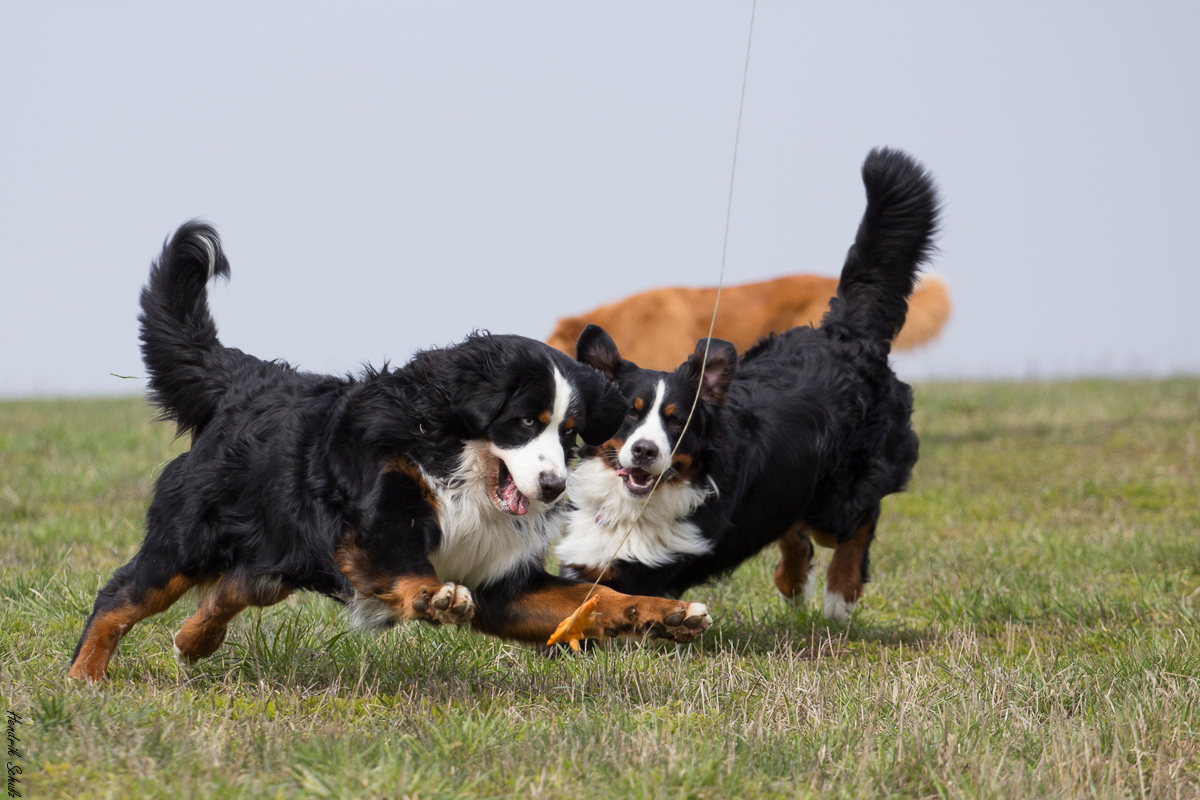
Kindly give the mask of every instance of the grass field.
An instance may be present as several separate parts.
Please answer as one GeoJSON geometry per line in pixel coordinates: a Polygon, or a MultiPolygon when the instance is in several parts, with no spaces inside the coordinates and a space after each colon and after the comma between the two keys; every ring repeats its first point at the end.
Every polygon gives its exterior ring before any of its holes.
{"type": "Polygon", "coordinates": [[[183,670],[171,657],[170,635],[195,605],[188,601],[136,627],[120,646],[106,686],[88,687],[65,680],[66,663],[97,589],[137,548],[149,488],[161,464],[183,447],[139,399],[0,404],[0,712],[15,711],[23,797],[615,797],[1200,797],[1200,379],[1162,381],[922,385],[916,390],[922,455],[909,493],[888,499],[873,554],[874,579],[848,627],[827,624],[815,606],[792,608],[777,600],[770,577],[775,553],[764,553],[719,584],[691,592],[713,610],[713,629],[691,647],[629,643],[586,656],[552,659],[465,631],[403,626],[380,635],[348,632],[335,604],[311,595],[239,617],[225,646],[209,662],[183,670]]]}

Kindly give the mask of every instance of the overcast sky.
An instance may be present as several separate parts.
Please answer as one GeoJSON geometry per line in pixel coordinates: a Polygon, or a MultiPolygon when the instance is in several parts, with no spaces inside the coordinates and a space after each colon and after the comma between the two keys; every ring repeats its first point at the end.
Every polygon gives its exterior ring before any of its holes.
{"type": "MultiPolygon", "coordinates": [[[[219,227],[234,276],[213,291],[213,309],[225,344],[318,371],[348,371],[454,341],[476,327],[544,338],[557,317],[662,284],[713,285],[717,280],[751,2],[491,3],[6,2],[0,15],[0,396],[131,393],[143,384],[109,375],[143,376],[137,344],[137,296],[152,258],[176,225],[199,215],[219,227]]],[[[1200,3],[790,2],[759,0],[733,204],[726,280],[732,284],[796,272],[837,273],[864,206],[859,166],[872,145],[906,148],[934,173],[944,194],[945,224],[935,268],[950,286],[956,312],[938,344],[896,362],[905,379],[1200,373],[1200,278],[1195,243],[1200,210],[1200,3]]]]}

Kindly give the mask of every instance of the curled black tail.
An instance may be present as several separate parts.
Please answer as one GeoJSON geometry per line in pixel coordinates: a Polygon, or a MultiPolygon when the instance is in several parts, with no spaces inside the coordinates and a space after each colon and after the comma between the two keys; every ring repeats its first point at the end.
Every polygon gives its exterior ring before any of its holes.
{"type": "Polygon", "coordinates": [[[908,297],[912,293],[919,269],[929,258],[934,249],[933,239],[938,227],[939,203],[933,180],[923,167],[902,151],[878,147],[868,154],[862,169],[867,198],[867,206],[853,246],[849,250],[840,278],[837,294],[822,325],[827,334],[843,338],[864,338],[878,342],[890,342],[905,322],[908,297]]]}
{"type": "Polygon", "coordinates": [[[198,433],[211,418],[228,385],[224,363],[228,353],[218,340],[216,327],[208,308],[206,284],[215,276],[229,277],[230,268],[216,231],[207,224],[192,220],[180,227],[164,247],[160,258],[152,264],[148,283],[141,292],[140,336],[143,359],[149,374],[150,399],[161,409],[163,418],[176,420],[180,432],[198,433]]]}

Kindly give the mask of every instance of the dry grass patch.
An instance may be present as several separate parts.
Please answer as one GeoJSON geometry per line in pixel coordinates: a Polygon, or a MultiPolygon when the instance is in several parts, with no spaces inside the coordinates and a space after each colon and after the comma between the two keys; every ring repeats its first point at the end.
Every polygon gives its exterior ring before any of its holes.
{"type": "Polygon", "coordinates": [[[109,685],[89,688],[65,681],[65,665],[99,584],[136,550],[151,481],[160,465],[183,447],[139,400],[0,403],[0,690],[5,708],[20,713],[26,797],[865,797],[1200,797],[1200,379],[1168,381],[924,385],[916,390],[923,454],[910,493],[889,499],[872,556],[876,578],[848,627],[829,625],[814,606],[795,608],[776,599],[770,577],[775,554],[765,553],[722,582],[690,593],[713,608],[715,626],[692,648],[623,644],[582,657],[549,658],[463,631],[402,627],[377,636],[348,632],[335,604],[307,595],[239,618],[215,658],[185,671],[171,659],[169,636],[191,609],[187,602],[134,629],[113,661],[109,685]]]}

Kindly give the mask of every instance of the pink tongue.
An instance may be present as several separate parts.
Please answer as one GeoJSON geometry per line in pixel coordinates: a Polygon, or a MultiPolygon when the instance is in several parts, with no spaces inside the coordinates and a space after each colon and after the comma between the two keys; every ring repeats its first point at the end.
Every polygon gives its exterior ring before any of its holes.
{"type": "Polygon", "coordinates": [[[510,482],[505,488],[503,494],[503,499],[511,512],[517,515],[523,515],[527,514],[529,501],[517,488],[514,482],[510,482]]]}

